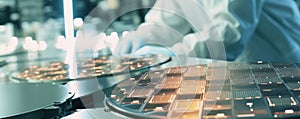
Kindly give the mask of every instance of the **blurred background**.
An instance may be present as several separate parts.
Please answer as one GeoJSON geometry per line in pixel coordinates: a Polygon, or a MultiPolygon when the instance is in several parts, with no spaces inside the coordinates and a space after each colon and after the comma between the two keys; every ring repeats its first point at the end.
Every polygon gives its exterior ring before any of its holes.
{"type": "MultiPolygon", "coordinates": [[[[64,18],[64,7],[63,0],[0,0],[0,55],[4,55],[13,51],[19,47],[26,50],[36,51],[37,50],[43,50],[47,49],[47,46],[54,46],[57,48],[63,49],[61,43],[65,37],[64,18]],[[35,49],[31,47],[36,45],[35,49]]],[[[145,14],[147,13],[150,7],[154,4],[155,0],[73,0],[73,21],[74,33],[76,36],[76,30],[80,29],[86,18],[93,22],[98,22],[107,21],[107,19],[112,19],[117,18],[114,22],[109,25],[105,32],[107,34],[115,33],[120,34],[125,31],[132,30],[142,22],[143,22],[145,14]],[[148,9],[142,9],[136,10],[123,14],[123,12],[134,7],[134,8],[145,7],[148,9]],[[93,9],[96,9],[98,15],[94,17],[89,15],[93,9]]]]}
{"type": "MultiPolygon", "coordinates": [[[[63,0],[0,0],[0,56],[14,51],[19,48],[25,50],[30,51],[45,50],[47,47],[52,46],[59,49],[63,49],[65,36],[64,7],[63,0]]],[[[123,33],[135,29],[138,25],[144,21],[144,17],[156,0],[73,0],[73,17],[74,37],[78,31],[86,21],[96,24],[114,19],[112,23],[109,23],[109,27],[105,28],[105,36],[116,35],[120,36],[123,33]],[[145,8],[131,11],[132,8],[145,8]],[[95,14],[90,14],[93,9],[95,14]]],[[[300,4],[300,0],[296,0],[299,6],[300,4]]],[[[101,33],[95,32],[99,35],[101,33]]]]}

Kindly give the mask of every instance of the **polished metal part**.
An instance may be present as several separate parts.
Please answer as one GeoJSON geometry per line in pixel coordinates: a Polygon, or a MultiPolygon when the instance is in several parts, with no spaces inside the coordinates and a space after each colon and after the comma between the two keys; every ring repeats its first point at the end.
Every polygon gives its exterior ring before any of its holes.
{"type": "Polygon", "coordinates": [[[15,116],[23,114],[28,113],[45,108],[51,106],[55,103],[61,103],[74,96],[74,92],[69,92],[65,87],[61,85],[47,84],[38,84],[22,83],[16,84],[8,84],[0,85],[0,95],[1,93],[0,102],[0,118],[3,118],[15,116]]]}

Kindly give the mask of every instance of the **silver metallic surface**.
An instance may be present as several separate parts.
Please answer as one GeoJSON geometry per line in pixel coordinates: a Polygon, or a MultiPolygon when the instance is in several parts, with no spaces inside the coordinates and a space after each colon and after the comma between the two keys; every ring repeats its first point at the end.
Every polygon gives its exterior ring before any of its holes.
{"type": "Polygon", "coordinates": [[[54,102],[62,102],[70,98],[75,94],[67,91],[66,88],[60,85],[46,84],[36,84],[22,83],[18,84],[16,83],[14,84],[1,84],[0,87],[0,92],[1,96],[0,101],[0,118],[3,118],[22,114],[30,112],[37,110],[53,105],[54,102]]]}
{"type": "MultiPolygon", "coordinates": [[[[101,90],[104,88],[111,86],[117,83],[128,76],[114,77],[107,78],[108,82],[105,83],[97,81],[95,76],[95,80],[91,80],[71,81],[64,85],[52,85],[52,83],[26,84],[16,81],[11,78],[11,72],[19,71],[31,65],[36,64],[43,63],[51,61],[64,61],[64,52],[62,51],[49,49],[49,50],[42,52],[31,52],[3,57],[0,57],[0,59],[3,59],[7,61],[7,65],[0,67],[0,118],[21,114],[44,108],[51,105],[55,102],[63,101],[70,96],[69,92],[75,95],[74,98],[85,96],[101,90]]],[[[98,118],[118,118],[114,112],[105,112],[103,108],[95,109],[83,109],[67,117],[98,118]],[[95,113],[99,113],[96,116],[95,113]]],[[[158,67],[156,68],[162,68],[182,65],[193,64],[198,64],[211,63],[212,60],[193,58],[182,58],[172,57],[172,61],[158,67]]],[[[93,101],[94,106],[99,107],[103,106],[104,98],[105,97],[104,93],[98,93],[93,96],[94,100],[93,101]]]]}

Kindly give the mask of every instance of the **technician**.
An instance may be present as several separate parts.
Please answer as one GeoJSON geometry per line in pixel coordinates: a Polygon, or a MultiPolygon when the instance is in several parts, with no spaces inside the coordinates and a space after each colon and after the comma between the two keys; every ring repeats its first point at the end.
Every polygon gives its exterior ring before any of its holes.
{"type": "Polygon", "coordinates": [[[265,61],[290,62],[300,62],[300,15],[298,7],[294,0],[157,0],[154,6],[145,17],[145,23],[141,24],[138,28],[122,38],[116,49],[116,54],[121,55],[137,52],[148,53],[165,53],[178,55],[195,56],[205,58],[213,58],[218,59],[218,56],[211,56],[212,53],[219,55],[225,55],[225,60],[234,61],[256,61],[260,60],[265,61]],[[223,48],[219,47],[222,45],[210,45],[213,43],[222,44],[223,48]],[[222,52],[222,48],[225,52],[219,54],[214,52],[222,52]]]}

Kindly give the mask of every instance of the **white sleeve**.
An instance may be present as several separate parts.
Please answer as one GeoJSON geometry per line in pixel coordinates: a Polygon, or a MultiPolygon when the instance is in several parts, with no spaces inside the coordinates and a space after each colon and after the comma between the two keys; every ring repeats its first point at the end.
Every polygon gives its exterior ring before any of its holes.
{"type": "MultiPolygon", "coordinates": [[[[235,60],[239,56],[250,39],[255,32],[255,30],[259,22],[265,2],[265,0],[197,0],[200,5],[206,10],[207,14],[213,23],[213,25],[209,25],[201,29],[200,31],[190,35],[196,35],[193,37],[201,36],[201,35],[205,37],[197,37],[201,40],[188,40],[192,37],[184,38],[183,42],[177,44],[172,47],[175,51],[178,50],[187,52],[189,54],[195,54],[199,57],[214,58],[219,56],[226,55],[226,60],[235,60]],[[221,45],[213,45],[216,44],[223,44],[223,46],[225,51],[219,51],[223,49],[218,47],[221,45]],[[217,34],[219,34],[220,38],[216,38],[217,34]],[[219,53],[225,53],[223,54],[217,54],[219,53]],[[184,41],[186,39],[189,41],[184,41]],[[217,33],[215,32],[217,29],[217,33]]],[[[187,17],[191,15],[193,20],[192,24],[197,24],[197,22],[190,11],[194,10],[190,10],[185,12],[184,12],[187,17]]]]}
{"type": "Polygon", "coordinates": [[[145,38],[151,42],[159,44],[165,46],[169,47],[175,44],[176,43],[181,42],[182,38],[189,32],[191,31],[191,27],[183,17],[182,11],[174,0],[157,0],[155,4],[145,17],[145,23],[142,24],[138,27],[137,31],[139,34],[143,34],[145,38]]]}
{"type": "MultiPolygon", "coordinates": [[[[241,35],[238,29],[239,23],[228,10],[229,1],[225,0],[198,0],[199,7],[204,7],[200,9],[205,11],[207,16],[198,16],[198,18],[193,17],[191,23],[199,21],[204,17],[208,17],[209,21],[202,20],[203,21],[211,23],[203,23],[197,26],[200,23],[196,23],[192,26],[198,27],[202,26],[207,28],[198,28],[194,29],[195,33],[190,34],[183,38],[182,42],[175,44],[172,48],[173,51],[180,55],[184,55],[201,57],[206,58],[211,58],[210,53],[215,50],[221,50],[218,46],[213,44],[224,44],[226,48],[226,46],[239,41],[241,35]],[[206,45],[210,43],[212,45],[206,45]],[[211,25],[206,25],[207,24],[213,24],[211,25]],[[215,36],[219,35],[220,37],[215,36]]],[[[192,17],[193,13],[186,11],[185,14],[187,18],[192,17]]],[[[219,55],[224,55],[223,53],[219,55]]],[[[214,52],[220,52],[216,51],[214,52]]],[[[192,4],[194,3],[189,3],[192,4]]]]}

